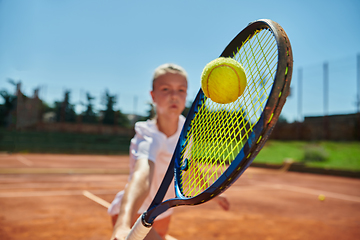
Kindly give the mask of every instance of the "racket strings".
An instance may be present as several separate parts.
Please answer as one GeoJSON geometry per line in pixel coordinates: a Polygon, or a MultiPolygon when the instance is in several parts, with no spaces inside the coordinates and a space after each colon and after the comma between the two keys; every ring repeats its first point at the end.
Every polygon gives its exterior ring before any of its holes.
{"type": "MultiPolygon", "coordinates": [[[[224,112],[217,114],[213,112],[209,109],[205,110],[200,111],[204,115],[200,118],[198,114],[197,118],[198,122],[203,122],[199,124],[199,128],[194,128],[193,135],[200,136],[195,140],[193,137],[190,141],[192,142],[192,149],[193,155],[205,156],[208,155],[215,156],[220,154],[221,149],[212,145],[214,144],[211,140],[213,136],[210,134],[216,132],[216,125],[206,124],[202,124],[209,122],[203,119],[211,119],[221,125],[225,123],[227,119],[224,112]],[[204,148],[210,150],[209,152],[203,152],[204,148]],[[207,143],[207,146],[204,146],[203,143],[207,143]],[[202,131],[201,133],[198,131],[202,131]]],[[[207,175],[210,169],[207,167],[211,166],[211,158],[205,157],[203,161],[198,163],[193,169],[189,175],[192,182],[191,188],[194,189],[200,188],[201,190],[205,188],[204,183],[209,183],[201,181],[202,178],[207,175]]],[[[190,163],[193,167],[196,164],[192,162],[190,163]]],[[[204,104],[203,107],[207,107],[204,104]]]]}
{"type": "MultiPolygon", "coordinates": [[[[262,104],[260,104],[260,107],[264,105],[269,95],[269,90],[272,86],[272,82],[275,77],[275,73],[274,69],[276,68],[277,60],[277,45],[275,41],[271,32],[267,30],[263,30],[262,32],[254,36],[254,41],[251,41],[247,44],[242,47],[241,51],[237,53],[238,58],[237,60],[241,63],[246,70],[250,71],[246,73],[253,79],[257,79],[261,87],[260,89],[257,84],[252,85],[253,88],[248,90],[247,94],[249,94],[247,97],[250,97],[250,94],[254,94],[259,99],[263,99],[262,104]],[[266,88],[266,91],[263,91],[263,88],[266,88]],[[263,45],[260,41],[264,41],[263,45]]],[[[251,106],[254,113],[257,113],[259,110],[257,105],[251,103],[251,106]]],[[[252,120],[257,121],[259,116],[257,116],[252,120]]],[[[260,109],[261,110],[260,115],[263,109],[260,109]]],[[[259,101],[255,101],[256,103],[259,101]]]]}
{"type": "Polygon", "coordinates": [[[222,175],[244,146],[260,117],[269,97],[274,79],[277,63],[277,44],[272,32],[267,29],[262,29],[251,35],[233,57],[236,60],[242,64],[246,73],[248,83],[243,94],[234,102],[227,104],[219,104],[214,102],[210,99],[205,97],[193,119],[181,155],[182,163],[187,164],[187,168],[180,172],[180,184],[183,195],[187,197],[193,197],[201,193],[209,187],[222,175]]]}

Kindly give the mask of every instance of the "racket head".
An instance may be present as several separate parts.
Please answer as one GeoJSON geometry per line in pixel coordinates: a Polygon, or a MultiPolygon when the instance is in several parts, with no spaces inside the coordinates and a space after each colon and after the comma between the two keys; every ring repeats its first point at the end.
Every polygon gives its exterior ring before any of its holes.
{"type": "Polygon", "coordinates": [[[235,102],[227,104],[219,104],[206,97],[201,89],[199,91],[190,109],[174,153],[171,165],[173,166],[176,198],[167,200],[156,206],[151,206],[148,210],[145,217],[146,222],[152,222],[156,216],[172,207],[180,205],[197,205],[210,200],[225,191],[250,165],[266,141],[276,123],[289,92],[293,61],[290,41],[281,26],[272,20],[263,19],[251,23],[230,42],[223,52],[219,57],[230,57],[241,63],[247,76],[247,85],[244,92],[235,102]]]}
{"type": "Polygon", "coordinates": [[[175,185],[177,197],[184,200],[184,204],[197,204],[207,201],[225,191],[246,169],[252,162],[267,139],[276,123],[289,92],[293,61],[290,42],[283,28],[274,21],[265,19],[252,22],[231,41],[220,56],[225,57],[230,57],[241,63],[245,70],[248,83],[244,93],[235,102],[228,104],[218,104],[205,97],[201,89],[191,108],[189,115],[183,129],[178,146],[180,154],[175,160],[175,185]]]}

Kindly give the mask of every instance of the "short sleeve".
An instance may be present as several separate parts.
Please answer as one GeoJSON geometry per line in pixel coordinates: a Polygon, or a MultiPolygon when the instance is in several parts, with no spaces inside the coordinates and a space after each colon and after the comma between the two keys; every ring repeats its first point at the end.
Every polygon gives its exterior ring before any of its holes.
{"type": "Polygon", "coordinates": [[[151,122],[138,122],[135,126],[135,131],[136,133],[134,137],[131,141],[130,150],[130,152],[134,160],[143,159],[147,159],[151,161],[155,162],[156,158],[158,152],[160,147],[158,142],[157,139],[156,133],[151,129],[151,122]]]}

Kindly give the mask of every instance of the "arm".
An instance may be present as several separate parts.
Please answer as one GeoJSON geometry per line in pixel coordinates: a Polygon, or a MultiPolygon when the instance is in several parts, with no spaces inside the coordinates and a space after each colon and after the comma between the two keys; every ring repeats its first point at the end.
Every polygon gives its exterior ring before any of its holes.
{"type": "Polygon", "coordinates": [[[214,199],[219,205],[223,210],[228,211],[230,207],[230,204],[227,198],[223,193],[222,195],[220,195],[214,198],[214,199]]]}
{"type": "Polygon", "coordinates": [[[114,229],[111,239],[116,239],[120,240],[125,239],[131,228],[133,222],[138,210],[147,196],[149,192],[154,169],[154,163],[146,159],[140,159],[136,161],[133,175],[126,189],[121,203],[119,215],[116,223],[114,229]]]}

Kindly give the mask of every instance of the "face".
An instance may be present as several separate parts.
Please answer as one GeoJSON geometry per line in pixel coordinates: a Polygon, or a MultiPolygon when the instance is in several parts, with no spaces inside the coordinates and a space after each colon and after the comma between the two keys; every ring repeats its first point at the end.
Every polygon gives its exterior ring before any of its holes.
{"type": "Polygon", "coordinates": [[[169,115],[172,114],[179,116],[184,109],[186,101],[187,91],[187,81],[185,77],[179,74],[173,73],[166,73],[159,76],[155,81],[153,85],[153,89],[151,92],[152,99],[156,106],[156,110],[158,115],[165,114],[169,115]]]}

